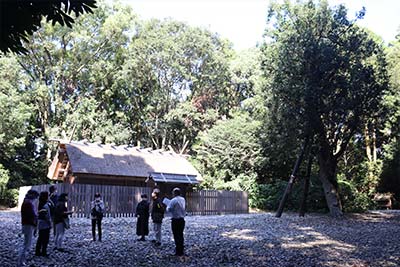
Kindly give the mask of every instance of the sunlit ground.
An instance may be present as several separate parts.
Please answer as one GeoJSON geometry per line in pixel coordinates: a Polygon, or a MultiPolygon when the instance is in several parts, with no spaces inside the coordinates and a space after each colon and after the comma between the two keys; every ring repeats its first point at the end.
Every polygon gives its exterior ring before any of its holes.
{"type": "MultiPolygon", "coordinates": [[[[325,215],[312,214],[302,218],[295,214],[284,214],[281,218],[277,218],[271,213],[217,216],[194,216],[186,218],[185,243],[187,256],[179,258],[171,255],[174,251],[174,243],[171,235],[170,220],[166,219],[163,224],[163,246],[154,247],[151,242],[137,242],[135,234],[135,218],[105,218],[103,222],[103,243],[91,242],[90,219],[72,218],[72,228],[66,232],[65,246],[70,253],[56,253],[52,251],[53,241],[51,236],[50,252],[52,252],[49,259],[32,256],[28,264],[32,266],[228,266],[350,266],[354,267],[371,266],[400,266],[400,212],[377,212],[375,213],[352,215],[338,221],[325,215]]],[[[0,253],[2,266],[15,266],[17,249],[22,240],[19,236],[20,222],[19,214],[15,212],[0,212],[0,253]]]]}

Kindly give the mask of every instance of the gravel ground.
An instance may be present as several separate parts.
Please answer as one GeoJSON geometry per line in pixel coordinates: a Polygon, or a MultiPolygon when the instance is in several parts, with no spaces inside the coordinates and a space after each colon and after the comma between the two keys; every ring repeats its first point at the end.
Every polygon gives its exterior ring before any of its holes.
{"type": "MultiPolygon", "coordinates": [[[[51,254],[49,258],[28,256],[28,266],[143,266],[268,266],[345,266],[359,267],[372,266],[400,266],[400,212],[392,211],[383,211],[348,215],[344,219],[335,220],[326,215],[310,214],[302,218],[294,214],[283,214],[282,218],[275,218],[273,213],[215,216],[191,216],[186,218],[185,243],[187,256],[181,257],[172,256],[174,244],[171,238],[170,220],[166,219],[163,224],[163,246],[154,247],[151,242],[137,242],[134,233],[135,218],[103,218],[103,242],[91,242],[90,220],[83,218],[72,218],[71,229],[66,232],[65,246],[68,253],[53,252],[53,237],[51,237],[49,250],[51,254]]],[[[0,214],[0,267],[16,266],[18,248],[22,242],[20,235],[20,213],[3,211],[0,214]]]]}

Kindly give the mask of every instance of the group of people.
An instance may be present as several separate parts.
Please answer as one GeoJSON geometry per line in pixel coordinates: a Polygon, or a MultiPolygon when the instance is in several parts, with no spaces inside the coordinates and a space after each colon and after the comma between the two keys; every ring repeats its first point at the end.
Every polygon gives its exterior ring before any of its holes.
{"type": "MultiPolygon", "coordinates": [[[[24,237],[24,241],[19,252],[18,259],[18,266],[23,266],[26,260],[26,256],[32,244],[33,236],[38,235],[35,252],[35,256],[41,256],[48,257],[47,248],[49,243],[51,227],[53,228],[55,247],[54,249],[61,252],[66,252],[62,246],[64,238],[65,230],[69,228],[69,216],[73,213],[67,209],[68,194],[64,193],[57,195],[57,191],[55,186],[50,186],[49,192],[45,191],[39,193],[34,190],[28,190],[21,207],[21,213],[22,233],[24,237]]],[[[181,195],[181,191],[178,187],[173,189],[173,200],[164,199],[164,202],[160,197],[160,190],[156,187],[151,194],[152,200],[150,203],[145,194],[141,195],[142,200],[138,204],[136,208],[137,225],[136,234],[140,237],[138,241],[146,241],[145,236],[149,235],[149,218],[152,218],[155,239],[151,241],[157,246],[161,246],[162,237],[161,230],[165,212],[171,213],[171,223],[172,231],[175,243],[175,255],[180,256],[184,255],[184,233],[185,222],[184,218],[186,213],[185,206],[185,200],[181,195]]],[[[98,240],[102,241],[102,232],[101,225],[105,210],[105,206],[100,194],[96,193],[95,198],[91,203],[91,215],[92,235],[93,241],[96,241],[96,227],[97,225],[98,240]]]]}
{"type": "Polygon", "coordinates": [[[146,194],[141,195],[142,200],[137,204],[135,216],[137,217],[137,223],[136,234],[140,236],[139,241],[146,241],[145,236],[149,235],[149,216],[152,220],[155,239],[151,241],[157,246],[161,246],[161,231],[165,210],[171,214],[171,226],[175,244],[175,256],[184,256],[184,234],[185,222],[184,218],[186,213],[186,205],[185,200],[181,195],[181,191],[178,187],[173,189],[173,199],[171,200],[164,199],[164,202],[160,197],[160,191],[156,188],[152,193],[152,202],[149,202],[146,194]]]}
{"type": "Polygon", "coordinates": [[[68,194],[57,195],[57,191],[55,186],[51,186],[48,191],[50,192],[44,191],[39,194],[36,190],[29,190],[25,196],[24,200],[21,207],[21,215],[22,233],[24,237],[24,241],[19,252],[18,259],[18,266],[23,266],[26,260],[27,253],[31,246],[33,237],[38,234],[36,245],[35,254],[37,256],[41,256],[48,257],[47,248],[49,243],[51,227],[53,228],[55,244],[55,249],[59,251],[64,251],[62,246],[65,230],[68,226],[68,216],[73,213],[69,211],[68,212],[66,204],[68,200],[68,194]]]}

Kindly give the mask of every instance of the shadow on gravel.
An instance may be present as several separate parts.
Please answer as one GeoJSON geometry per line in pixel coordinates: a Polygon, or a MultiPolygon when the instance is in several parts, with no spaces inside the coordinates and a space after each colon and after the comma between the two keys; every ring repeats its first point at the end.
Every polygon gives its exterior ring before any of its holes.
{"type": "MultiPolygon", "coordinates": [[[[34,256],[29,262],[30,266],[147,266],[167,267],[172,266],[240,266],[276,267],[303,266],[307,267],[318,266],[358,267],[375,266],[400,266],[400,247],[398,242],[400,235],[400,213],[386,213],[356,214],[339,220],[334,220],[328,216],[312,214],[302,218],[294,214],[286,214],[281,218],[275,218],[272,213],[214,216],[190,216],[186,218],[185,241],[187,257],[177,257],[171,255],[174,251],[174,244],[170,228],[169,218],[163,224],[163,245],[157,248],[150,242],[138,242],[134,233],[135,218],[105,218],[103,225],[103,242],[91,242],[90,220],[82,218],[73,218],[72,227],[66,234],[65,244],[69,253],[52,252],[52,236],[50,247],[51,255],[49,259],[34,256]]],[[[18,235],[20,227],[19,214],[0,212],[0,261],[2,267],[15,266],[18,247],[22,240],[18,235]]]]}

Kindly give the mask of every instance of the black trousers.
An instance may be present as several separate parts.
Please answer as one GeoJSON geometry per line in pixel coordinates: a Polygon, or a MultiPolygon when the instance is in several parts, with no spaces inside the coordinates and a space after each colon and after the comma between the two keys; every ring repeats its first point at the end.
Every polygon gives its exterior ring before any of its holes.
{"type": "Polygon", "coordinates": [[[36,255],[46,255],[47,253],[47,247],[49,242],[50,232],[50,228],[46,229],[39,230],[39,233],[36,245],[36,255]]]}
{"type": "Polygon", "coordinates": [[[101,221],[103,220],[99,219],[93,219],[91,220],[92,224],[92,235],[94,242],[96,239],[96,224],[98,228],[98,236],[99,236],[98,240],[100,241],[102,240],[102,236],[101,221]]]}
{"type": "Polygon", "coordinates": [[[184,253],[184,236],[183,231],[184,233],[185,222],[184,218],[180,218],[178,219],[172,218],[171,227],[172,225],[172,230],[174,238],[176,248],[175,253],[177,255],[183,255],[184,253]]]}

